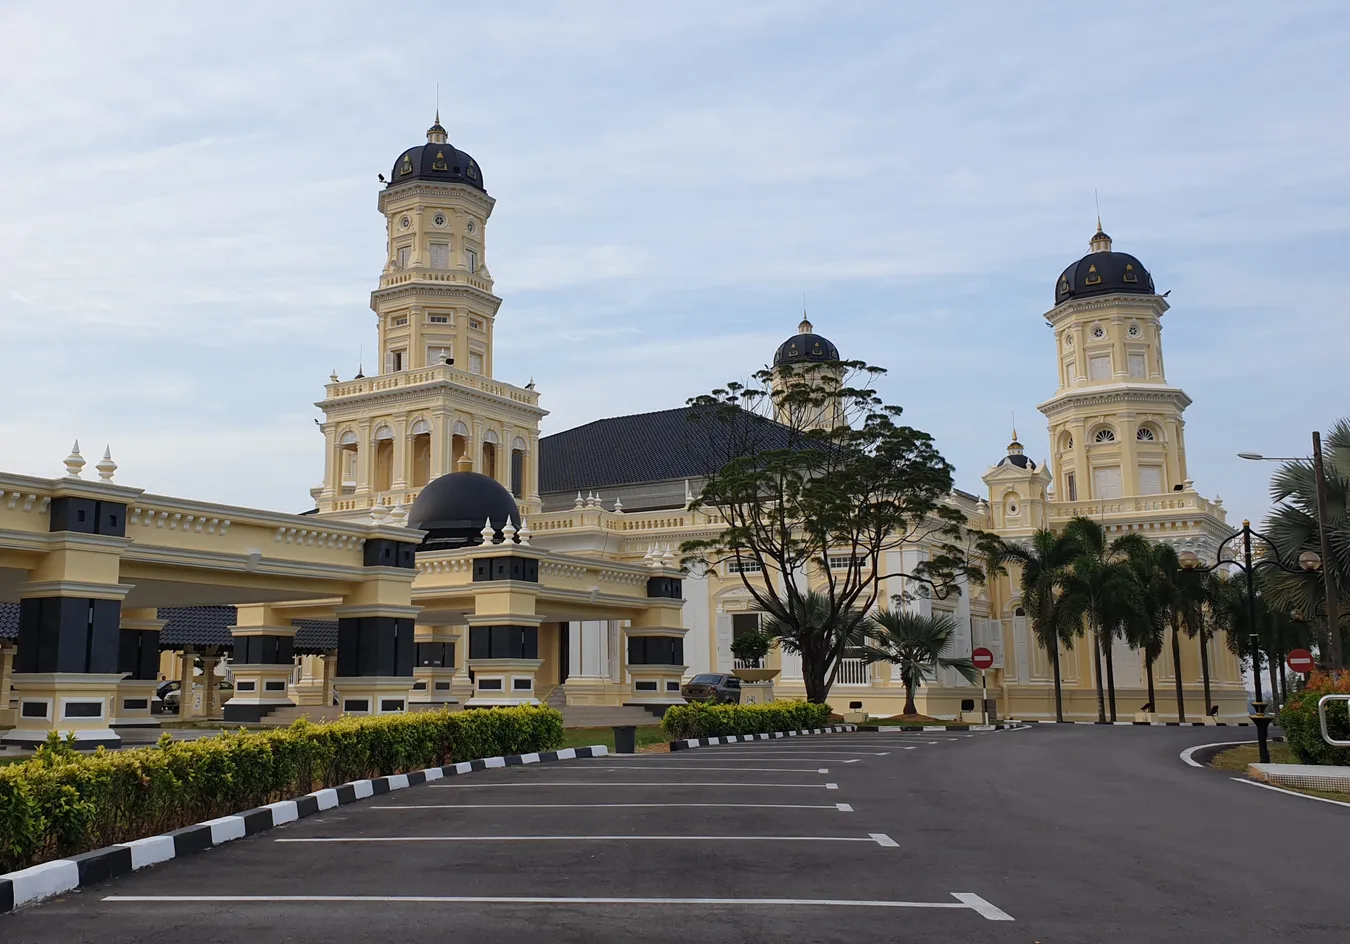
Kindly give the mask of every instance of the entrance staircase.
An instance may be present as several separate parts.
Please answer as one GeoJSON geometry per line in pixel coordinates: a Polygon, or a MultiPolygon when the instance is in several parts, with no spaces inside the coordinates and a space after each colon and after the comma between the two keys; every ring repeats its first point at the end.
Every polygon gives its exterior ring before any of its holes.
{"type": "MultiPolygon", "coordinates": [[[[660,715],[641,706],[566,705],[565,683],[554,688],[543,702],[563,714],[565,728],[600,728],[616,726],[646,726],[659,723],[660,715]]],[[[656,706],[663,712],[663,706],[656,706]]]]}

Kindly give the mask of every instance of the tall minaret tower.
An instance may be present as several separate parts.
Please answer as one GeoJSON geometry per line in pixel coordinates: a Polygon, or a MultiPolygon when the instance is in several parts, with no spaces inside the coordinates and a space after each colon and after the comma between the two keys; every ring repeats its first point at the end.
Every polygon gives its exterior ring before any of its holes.
{"type": "Polygon", "coordinates": [[[1183,412],[1192,401],[1182,390],[1167,383],[1161,344],[1161,318],[1170,306],[1155,290],[1151,275],[1134,255],[1113,251],[1111,238],[1101,230],[1100,219],[1088,254],[1066,268],[1056,282],[1054,307],[1044,316],[1055,331],[1059,381],[1055,396],[1038,407],[1048,420],[1056,503],[1096,503],[1172,492],[1188,487],[1183,412]]]}
{"type": "Polygon", "coordinates": [[[485,229],[496,201],[485,191],[481,169],[471,156],[451,145],[437,115],[424,143],[400,152],[377,200],[387,231],[386,260],[369,304],[377,316],[378,358],[372,373],[343,381],[334,373],[318,406],[324,411],[325,463],[324,483],[311,491],[321,514],[368,515],[373,505],[408,506],[431,479],[460,470],[488,474],[510,490],[528,515],[538,509],[538,425],[544,414],[532,382],[523,388],[493,378],[493,326],[500,306],[487,265],[485,229]]]}
{"type": "Polygon", "coordinates": [[[807,404],[785,401],[783,397],[796,383],[810,385],[818,389],[823,384],[832,382],[837,386],[843,382],[843,368],[837,365],[840,358],[836,346],[826,338],[816,334],[804,311],[796,335],[787,339],[776,350],[772,364],[775,411],[777,421],[798,429],[833,429],[844,421],[838,403],[830,400],[819,404],[807,404]]]}

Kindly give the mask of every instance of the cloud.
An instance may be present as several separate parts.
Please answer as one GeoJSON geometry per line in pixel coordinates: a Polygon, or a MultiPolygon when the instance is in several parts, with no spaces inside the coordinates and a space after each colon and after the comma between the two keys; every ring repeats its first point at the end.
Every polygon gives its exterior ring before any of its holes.
{"type": "Polygon", "coordinates": [[[398,15],[417,30],[383,30],[368,4],[240,2],[218,7],[116,2],[75,4],[58,20],[40,3],[0,7],[0,174],[0,389],[5,395],[3,468],[51,473],[76,435],[112,442],[125,480],[213,499],[284,508],[304,507],[323,462],[310,418],[329,371],[376,361],[369,300],[385,251],[375,178],[429,123],[436,88],[453,142],[476,156],[495,199],[485,256],[502,298],[495,364],[504,380],[537,379],[553,430],[623,411],[664,408],[760,365],[795,327],[805,293],[812,320],[843,349],[891,368],[882,390],[946,449],[966,489],[1002,454],[1013,412],[1031,454],[1047,451],[1037,405],[1054,391],[1054,355],[1042,320],[1056,273],[1085,250],[1098,190],[1107,230],[1173,291],[1165,336],[1169,376],[1196,400],[1188,415],[1191,474],[1204,490],[1223,493],[1236,520],[1266,507],[1263,478],[1232,458],[1232,442],[1273,453],[1346,411],[1331,360],[1345,346],[1338,277],[1349,245],[1345,168],[1350,92],[1339,62],[1350,28],[1343,5],[1125,3],[1082,19],[1051,3],[953,8],[874,2],[460,5],[406,2],[398,15]]]}

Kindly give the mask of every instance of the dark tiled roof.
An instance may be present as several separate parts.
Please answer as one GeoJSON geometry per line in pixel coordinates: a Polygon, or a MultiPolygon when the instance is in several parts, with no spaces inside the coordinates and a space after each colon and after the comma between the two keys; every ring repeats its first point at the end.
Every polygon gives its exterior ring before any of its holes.
{"type": "Polygon", "coordinates": [[[17,639],[19,631],[19,614],[20,608],[18,603],[12,603],[0,602],[0,639],[17,639]]]}
{"type": "Polygon", "coordinates": [[[540,493],[557,493],[677,479],[707,477],[722,467],[730,456],[730,445],[748,434],[756,438],[759,450],[787,449],[792,432],[788,427],[747,413],[739,413],[740,422],[724,421],[710,415],[691,420],[691,408],[682,408],[603,419],[540,439],[540,493]]]}
{"type": "Polygon", "coordinates": [[[335,650],[338,646],[338,627],[336,621],[297,619],[291,622],[297,629],[294,642],[296,652],[311,653],[335,650]]]}
{"type": "Polygon", "coordinates": [[[195,606],[190,607],[159,608],[157,618],[167,621],[160,634],[160,648],[165,649],[180,649],[187,645],[202,647],[209,646],[233,649],[233,639],[228,628],[235,623],[237,611],[234,606],[195,606]]]}

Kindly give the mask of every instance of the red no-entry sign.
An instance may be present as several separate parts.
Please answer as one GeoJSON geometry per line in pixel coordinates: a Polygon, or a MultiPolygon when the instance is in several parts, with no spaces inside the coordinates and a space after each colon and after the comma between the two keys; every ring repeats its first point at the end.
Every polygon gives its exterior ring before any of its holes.
{"type": "Polygon", "coordinates": [[[1290,651],[1287,656],[1287,664],[1292,671],[1302,674],[1309,674],[1315,666],[1312,655],[1308,650],[1299,648],[1290,651]]]}
{"type": "Polygon", "coordinates": [[[992,651],[985,647],[978,647],[973,650],[971,658],[974,667],[982,671],[991,668],[994,662],[994,655],[992,651]]]}

